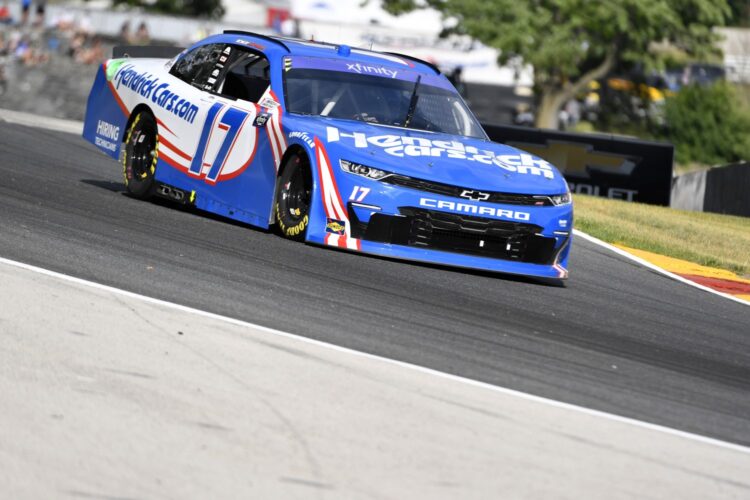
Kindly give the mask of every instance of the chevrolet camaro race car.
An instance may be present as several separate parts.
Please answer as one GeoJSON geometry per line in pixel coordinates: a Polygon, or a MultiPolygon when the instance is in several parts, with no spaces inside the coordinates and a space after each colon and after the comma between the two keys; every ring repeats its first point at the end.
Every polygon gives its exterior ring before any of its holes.
{"type": "Polygon", "coordinates": [[[111,59],[100,67],[88,100],[83,136],[107,154],[121,161],[127,191],[138,199],[159,196],[262,228],[274,226],[287,238],[375,255],[453,266],[548,278],[566,278],[572,227],[572,204],[566,181],[550,163],[520,150],[492,142],[448,80],[435,66],[408,56],[364,50],[347,46],[278,38],[243,32],[229,31],[204,39],[170,60],[135,56],[111,59]]]}

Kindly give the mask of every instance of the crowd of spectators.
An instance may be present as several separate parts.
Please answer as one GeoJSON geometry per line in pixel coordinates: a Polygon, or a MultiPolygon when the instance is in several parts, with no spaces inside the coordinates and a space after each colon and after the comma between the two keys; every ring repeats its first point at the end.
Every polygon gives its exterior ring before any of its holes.
{"type": "Polygon", "coordinates": [[[125,21],[122,25],[119,32],[119,41],[126,45],[148,45],[151,41],[150,34],[146,23],[142,21],[134,32],[131,32],[131,24],[129,21],[125,21]]]}
{"type": "MultiPolygon", "coordinates": [[[[6,89],[8,74],[13,67],[32,68],[52,61],[71,60],[78,64],[89,65],[99,64],[106,59],[109,47],[105,47],[106,43],[95,31],[89,18],[65,13],[55,18],[46,17],[45,0],[21,0],[20,17],[14,19],[7,0],[0,0],[0,94],[6,89]]],[[[107,40],[107,42],[130,44],[147,44],[151,41],[146,23],[140,23],[135,30],[131,30],[130,22],[125,22],[120,31],[120,40],[107,40]]]]}
{"type": "Polygon", "coordinates": [[[79,63],[88,64],[95,64],[104,60],[104,52],[101,39],[92,32],[90,24],[86,22],[85,18],[79,21],[66,16],[62,16],[47,25],[36,23],[12,22],[0,24],[0,56],[5,64],[16,63],[29,67],[49,62],[50,58],[69,57],[79,63]]]}

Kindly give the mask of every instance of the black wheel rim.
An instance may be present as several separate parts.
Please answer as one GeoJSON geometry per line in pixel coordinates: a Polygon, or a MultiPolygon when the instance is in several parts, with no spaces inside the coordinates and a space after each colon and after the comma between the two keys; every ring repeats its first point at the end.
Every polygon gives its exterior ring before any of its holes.
{"type": "Polygon", "coordinates": [[[134,135],[131,154],[131,166],[133,174],[136,179],[142,179],[148,176],[152,165],[155,146],[154,134],[142,129],[138,129],[134,135]]]}
{"type": "Polygon", "coordinates": [[[287,182],[282,187],[281,195],[283,204],[289,217],[294,221],[301,221],[308,212],[310,203],[311,191],[311,184],[304,174],[303,170],[296,165],[287,182]]]}

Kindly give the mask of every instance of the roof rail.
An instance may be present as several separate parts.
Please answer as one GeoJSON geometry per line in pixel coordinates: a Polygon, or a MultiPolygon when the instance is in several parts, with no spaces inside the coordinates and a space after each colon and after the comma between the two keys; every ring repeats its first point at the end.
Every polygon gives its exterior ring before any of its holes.
{"type": "Polygon", "coordinates": [[[291,52],[288,46],[282,41],[275,37],[270,36],[252,32],[239,30],[224,30],[222,34],[251,36],[272,42],[282,46],[287,52],[291,52]]]}
{"type": "Polygon", "coordinates": [[[399,53],[393,52],[383,52],[386,54],[399,57],[413,61],[428,66],[438,74],[442,74],[441,73],[440,69],[434,64],[424,60],[411,56],[399,53]]]}

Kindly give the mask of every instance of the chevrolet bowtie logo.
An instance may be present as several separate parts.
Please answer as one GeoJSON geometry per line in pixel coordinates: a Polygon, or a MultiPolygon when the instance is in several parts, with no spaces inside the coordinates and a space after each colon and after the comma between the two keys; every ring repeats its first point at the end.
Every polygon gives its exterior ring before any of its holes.
{"type": "Polygon", "coordinates": [[[462,197],[473,200],[480,201],[485,201],[489,199],[490,195],[489,193],[482,192],[471,190],[463,190],[460,195],[462,197]]]}
{"type": "Polygon", "coordinates": [[[556,166],[566,176],[589,178],[592,171],[604,172],[610,174],[631,175],[636,166],[641,162],[642,158],[629,155],[596,151],[592,145],[562,141],[547,140],[544,144],[536,144],[516,142],[508,143],[511,145],[527,151],[544,159],[556,166]]]}

